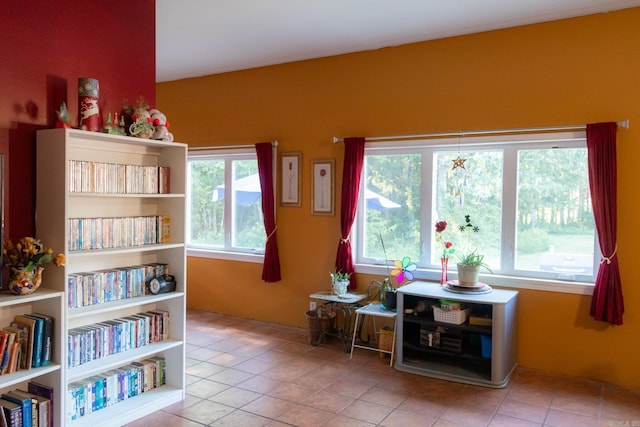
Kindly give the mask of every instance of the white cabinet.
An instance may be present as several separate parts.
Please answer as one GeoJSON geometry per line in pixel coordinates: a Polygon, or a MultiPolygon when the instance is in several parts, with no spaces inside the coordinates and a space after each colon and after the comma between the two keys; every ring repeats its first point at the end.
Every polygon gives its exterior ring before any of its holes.
{"type": "Polygon", "coordinates": [[[63,389],[57,391],[56,411],[62,414],[57,425],[79,426],[122,425],[185,398],[185,363],[186,253],[185,249],[186,179],[187,145],[70,129],[52,129],[37,132],[37,155],[36,236],[56,251],[64,251],[67,259],[65,268],[48,268],[45,272],[47,285],[64,293],[64,302],[61,344],[57,349],[61,365],[61,381],[63,389]],[[93,376],[105,375],[126,365],[154,357],[163,358],[165,363],[165,384],[84,415],[70,418],[76,409],[67,395],[70,386],[93,376]],[[67,343],[76,331],[105,328],[123,319],[148,311],[163,311],[169,314],[168,336],[121,347],[116,351],[112,348],[103,355],[93,353],[81,363],[71,363],[72,351],[78,351],[79,346],[67,343]],[[148,277],[132,279],[127,274],[153,264],[165,264],[177,283],[176,291],[152,295],[143,287],[148,277]],[[78,277],[93,276],[106,272],[121,276],[120,288],[107,279],[93,279],[80,285],[78,277]],[[141,184],[157,183],[159,169],[170,172],[168,191],[141,184]],[[138,289],[131,292],[130,285],[138,289]]]}
{"type": "Polygon", "coordinates": [[[484,294],[454,293],[444,290],[438,283],[414,282],[398,289],[398,313],[404,313],[397,319],[397,357],[395,368],[402,371],[449,380],[498,388],[506,386],[511,374],[516,366],[516,319],[517,291],[494,289],[489,293],[484,294]],[[443,300],[460,305],[462,309],[467,309],[464,322],[457,324],[463,317],[449,316],[434,318],[434,306],[439,309],[443,300]],[[437,319],[444,320],[455,323],[446,323],[437,319]]]}

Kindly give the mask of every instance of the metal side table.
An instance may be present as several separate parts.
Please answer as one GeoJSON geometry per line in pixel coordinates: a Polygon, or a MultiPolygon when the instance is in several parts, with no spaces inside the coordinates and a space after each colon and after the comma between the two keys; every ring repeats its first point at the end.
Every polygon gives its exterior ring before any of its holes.
{"type": "Polygon", "coordinates": [[[356,309],[361,306],[358,304],[363,300],[367,298],[367,294],[355,293],[350,292],[343,295],[336,295],[329,291],[324,291],[315,293],[308,296],[313,299],[324,301],[323,307],[331,310],[335,312],[337,316],[335,330],[328,334],[338,337],[343,343],[345,352],[350,351],[351,338],[354,333],[353,314],[356,309]]]}
{"type": "Polygon", "coordinates": [[[393,366],[396,336],[397,322],[397,312],[388,310],[383,307],[382,304],[374,304],[372,303],[355,310],[356,315],[354,329],[358,329],[360,315],[362,315],[363,323],[367,315],[372,316],[373,321],[374,333],[378,335],[378,331],[375,325],[375,317],[393,318],[393,330],[391,351],[362,344],[355,344],[356,333],[354,333],[352,338],[350,358],[352,358],[354,348],[358,348],[390,354],[390,366],[393,366]]]}

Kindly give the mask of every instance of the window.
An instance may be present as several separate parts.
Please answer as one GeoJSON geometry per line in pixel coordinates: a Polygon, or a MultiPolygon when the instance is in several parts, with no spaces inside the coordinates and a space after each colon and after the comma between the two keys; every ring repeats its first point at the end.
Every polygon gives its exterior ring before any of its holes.
{"type": "MultiPolygon", "coordinates": [[[[453,242],[457,253],[465,253],[476,249],[484,255],[494,274],[490,279],[496,283],[511,284],[518,281],[557,283],[556,288],[572,282],[593,283],[600,255],[597,249],[595,229],[588,184],[587,151],[584,133],[463,138],[449,140],[378,142],[366,145],[362,189],[354,237],[358,271],[388,275],[385,262],[409,256],[418,266],[417,278],[439,280],[441,243],[435,241],[435,222],[441,220],[449,222],[444,238],[453,242]]],[[[456,254],[451,257],[449,269],[455,271],[456,254]]]]}
{"type": "Polygon", "coordinates": [[[263,254],[265,243],[264,225],[261,207],[261,192],[256,155],[253,149],[244,150],[221,150],[210,152],[195,152],[189,154],[188,163],[188,247],[190,255],[200,255],[227,258],[224,254],[234,253],[241,254],[263,254]]]}

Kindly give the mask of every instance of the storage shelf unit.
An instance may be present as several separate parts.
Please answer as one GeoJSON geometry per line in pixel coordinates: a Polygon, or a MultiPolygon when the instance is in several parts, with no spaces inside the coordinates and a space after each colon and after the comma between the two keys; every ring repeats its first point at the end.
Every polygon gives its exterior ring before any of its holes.
{"type": "Polygon", "coordinates": [[[417,281],[409,284],[398,289],[398,313],[403,313],[402,318],[398,318],[396,347],[397,351],[396,369],[416,374],[471,384],[500,388],[505,387],[516,365],[515,355],[516,347],[516,315],[517,291],[493,289],[489,294],[463,294],[448,292],[437,283],[421,282],[417,281]],[[456,302],[470,309],[471,315],[483,317],[491,325],[470,325],[468,317],[461,325],[434,321],[433,306],[439,307],[441,299],[456,302]],[[413,309],[414,313],[404,313],[413,309]]]}
{"type": "Polygon", "coordinates": [[[132,421],[185,398],[186,274],[185,226],[187,145],[181,144],[71,129],[52,129],[37,132],[37,158],[36,231],[38,238],[54,249],[65,253],[67,260],[65,267],[46,269],[45,279],[49,286],[59,291],[62,306],[60,327],[56,343],[57,361],[61,364],[56,389],[56,426],[119,425],[132,421]],[[164,310],[170,313],[169,339],[100,358],[72,368],[67,365],[67,336],[69,330],[132,315],[152,310],[164,310]],[[164,357],[166,364],[166,384],[74,420],[69,420],[67,390],[70,383],[152,356],[164,357]],[[156,295],[145,295],[98,304],[73,307],[69,304],[70,292],[67,285],[69,275],[111,269],[125,268],[150,263],[167,263],[171,274],[176,278],[177,288],[175,292],[156,295]],[[70,219],[150,216],[165,215],[170,217],[170,242],[95,250],[69,250],[70,230],[70,219]],[[87,191],[81,192],[71,191],[71,161],[81,161],[96,165],[107,163],[123,165],[168,167],[170,171],[170,192],[164,194],[100,193],[87,191]]]}
{"type": "MultiPolygon", "coordinates": [[[[0,374],[0,393],[4,393],[14,389],[21,389],[26,390],[29,381],[34,381],[52,387],[57,390],[62,388],[63,384],[61,363],[64,359],[61,351],[63,331],[64,293],[44,287],[49,283],[46,273],[54,268],[46,268],[43,274],[43,285],[32,295],[20,296],[9,293],[0,293],[0,328],[7,326],[13,321],[15,316],[36,312],[50,315],[55,319],[54,326],[52,363],[47,366],[25,370],[21,370],[11,373],[0,374]]],[[[54,411],[56,419],[56,425],[62,425],[62,418],[54,411]]]]}

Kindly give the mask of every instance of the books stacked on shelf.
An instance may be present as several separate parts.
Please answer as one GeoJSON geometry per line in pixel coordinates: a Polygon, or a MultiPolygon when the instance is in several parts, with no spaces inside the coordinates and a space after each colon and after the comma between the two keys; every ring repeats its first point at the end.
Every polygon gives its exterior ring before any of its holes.
{"type": "Polygon", "coordinates": [[[30,313],[32,314],[16,315],[12,323],[0,330],[0,374],[11,373],[16,371],[50,365],[52,358],[52,348],[54,328],[54,317],[39,313],[30,313]]]}
{"type": "Polygon", "coordinates": [[[134,397],[142,393],[152,390],[165,384],[165,358],[156,356],[136,362],[69,384],[67,394],[68,408],[67,419],[74,420],[100,410],[124,400],[134,397]]]}
{"type": "Polygon", "coordinates": [[[68,249],[72,251],[102,249],[119,248],[165,243],[169,243],[166,238],[169,234],[166,229],[171,219],[166,215],[154,215],[152,216],[89,218],[69,218],[69,230],[68,249]]]}
{"type": "Polygon", "coordinates": [[[68,366],[75,367],[104,357],[168,339],[169,335],[169,311],[155,310],[139,313],[134,315],[71,329],[69,330],[67,342],[68,366]]]}
{"type": "Polygon", "coordinates": [[[98,271],[68,274],[67,299],[69,309],[93,305],[141,296],[148,294],[146,283],[154,277],[161,277],[168,274],[168,264],[160,263],[152,263],[135,266],[131,266],[98,271]]]}
{"type": "Polygon", "coordinates": [[[69,160],[69,192],[130,194],[166,194],[170,192],[170,168],[162,166],[149,166],[76,160],[69,160]]]}
{"type": "Polygon", "coordinates": [[[29,383],[27,390],[17,389],[8,391],[0,395],[0,404],[4,418],[8,427],[49,427],[53,426],[53,408],[52,404],[53,392],[53,388],[35,383],[29,383]]]}

